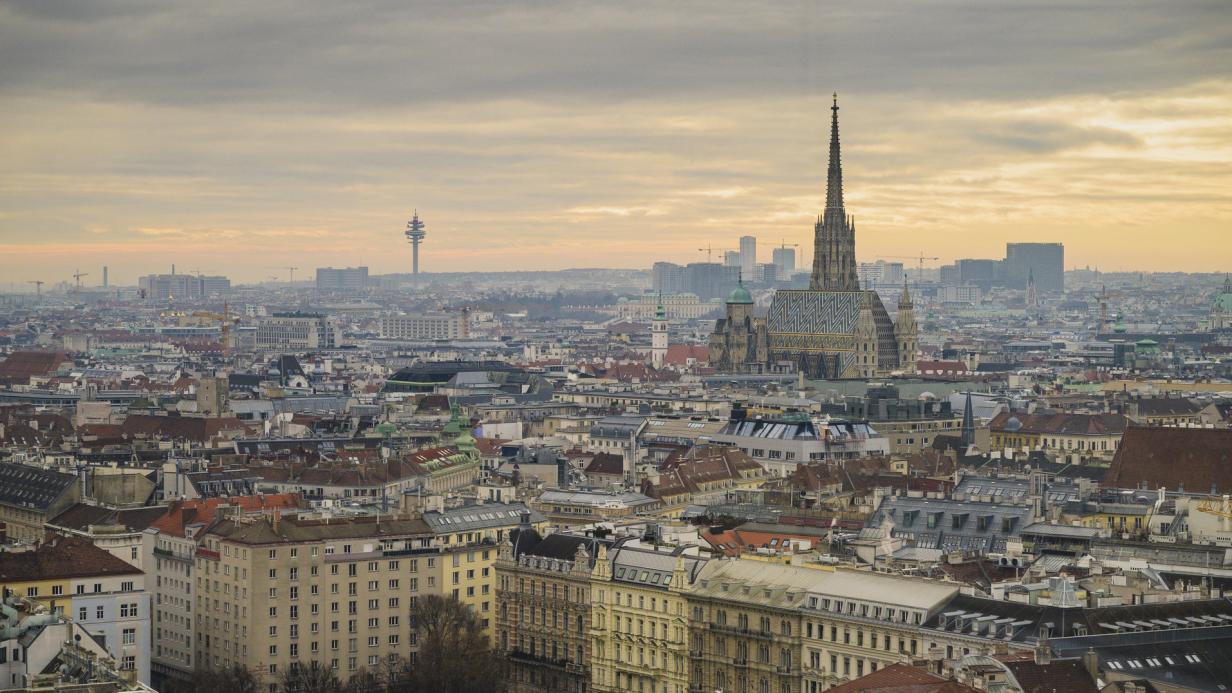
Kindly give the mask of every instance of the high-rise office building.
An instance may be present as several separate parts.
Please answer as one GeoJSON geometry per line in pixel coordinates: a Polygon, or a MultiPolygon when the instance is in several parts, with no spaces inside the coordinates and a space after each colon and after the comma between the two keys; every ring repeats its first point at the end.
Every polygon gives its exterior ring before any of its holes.
{"type": "Polygon", "coordinates": [[[667,262],[655,262],[652,268],[652,288],[655,293],[670,294],[681,293],[685,291],[685,268],[678,264],[667,262]]]}
{"type": "Polygon", "coordinates": [[[1060,243],[1007,243],[1005,270],[1005,278],[1007,285],[1025,288],[1029,276],[1033,275],[1037,291],[1060,292],[1064,291],[1064,246],[1060,243]]]}
{"type": "Polygon", "coordinates": [[[742,261],[741,252],[734,250],[725,251],[724,256],[724,265],[728,267],[733,267],[742,268],[742,261]]]}
{"type": "Polygon", "coordinates": [[[685,267],[685,291],[696,295],[703,301],[725,296],[736,286],[739,276],[739,266],[727,266],[716,263],[691,263],[685,267]]]}
{"type": "Polygon", "coordinates": [[[772,252],[772,261],[777,269],[777,278],[782,281],[789,280],[796,268],[796,252],[794,247],[785,247],[774,248],[772,252]]]}
{"type": "Polygon", "coordinates": [[[740,259],[742,271],[746,277],[753,276],[757,262],[756,241],[756,237],[750,236],[742,236],[740,239],[740,259]]]}
{"type": "Polygon", "coordinates": [[[991,259],[972,259],[961,259],[957,261],[958,277],[960,283],[990,282],[996,279],[999,271],[999,262],[991,259]]]}
{"type": "Polygon", "coordinates": [[[879,287],[887,287],[900,286],[904,280],[904,264],[899,262],[887,262],[882,259],[875,262],[858,264],[857,272],[860,283],[865,289],[875,289],[879,287]]]}
{"type": "Polygon", "coordinates": [[[144,294],[144,298],[155,301],[178,300],[193,300],[225,294],[230,291],[230,280],[224,276],[213,276],[178,274],[145,275],[139,279],[139,288],[144,294]]]}

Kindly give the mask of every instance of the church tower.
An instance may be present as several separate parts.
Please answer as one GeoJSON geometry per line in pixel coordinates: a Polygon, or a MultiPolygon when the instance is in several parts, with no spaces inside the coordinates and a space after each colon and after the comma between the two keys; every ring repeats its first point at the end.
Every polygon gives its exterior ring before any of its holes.
{"type": "Polygon", "coordinates": [[[912,299],[905,281],[898,305],[897,316],[894,328],[898,354],[899,368],[906,373],[914,374],[916,369],[918,328],[914,315],[912,299]]]}
{"type": "Polygon", "coordinates": [[[652,338],[651,361],[653,367],[660,370],[664,365],[668,349],[668,326],[666,313],[660,297],[652,325],[652,338]]]}
{"type": "Polygon", "coordinates": [[[873,292],[862,292],[860,300],[859,312],[854,331],[854,341],[856,349],[856,355],[855,368],[857,377],[866,379],[876,377],[878,370],[878,359],[879,355],[877,326],[874,316],[871,297],[873,292]]]}
{"type": "Polygon", "coordinates": [[[832,118],[827,181],[826,205],[823,215],[816,221],[815,230],[813,268],[810,283],[810,291],[859,291],[855,255],[854,220],[846,215],[843,199],[841,158],[839,141],[837,97],[835,93],[832,108],[832,118]]]}

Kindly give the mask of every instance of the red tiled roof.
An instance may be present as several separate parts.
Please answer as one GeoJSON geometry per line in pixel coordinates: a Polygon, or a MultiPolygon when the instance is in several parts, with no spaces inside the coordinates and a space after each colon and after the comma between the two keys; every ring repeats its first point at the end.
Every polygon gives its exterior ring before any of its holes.
{"type": "Polygon", "coordinates": [[[827,693],[862,693],[881,692],[890,693],[896,691],[915,693],[977,693],[977,689],[933,674],[923,669],[905,664],[896,663],[842,685],[829,689],[827,693]]]}
{"type": "Polygon", "coordinates": [[[1176,491],[1182,487],[1192,492],[1232,493],[1232,430],[1131,426],[1125,433],[1101,485],[1116,488],[1139,488],[1144,482],[1147,488],[1155,489],[1162,486],[1176,491]]]}
{"type": "Polygon", "coordinates": [[[225,504],[240,508],[246,513],[264,512],[276,509],[287,509],[299,507],[300,499],[299,494],[271,494],[266,495],[184,500],[172,502],[163,516],[149,526],[161,532],[183,538],[185,525],[200,523],[207,525],[213,522],[218,506],[225,504]]]}
{"type": "Polygon", "coordinates": [[[46,376],[55,372],[63,362],[71,360],[65,352],[19,351],[11,354],[0,363],[0,382],[9,382],[21,384],[27,384],[32,376],[46,376]]]}
{"type": "Polygon", "coordinates": [[[231,417],[212,418],[196,417],[164,416],[134,414],[127,417],[121,426],[122,433],[130,438],[141,436],[188,440],[204,443],[226,431],[246,431],[246,424],[237,418],[231,417]]]}
{"type": "Polygon", "coordinates": [[[57,537],[51,541],[29,551],[13,552],[0,552],[0,582],[117,575],[142,574],[140,570],[80,537],[57,537]]]}
{"type": "Polygon", "coordinates": [[[689,359],[693,359],[699,364],[707,364],[709,355],[708,348],[704,345],[676,344],[669,345],[664,361],[664,364],[682,366],[686,365],[689,359]]]}

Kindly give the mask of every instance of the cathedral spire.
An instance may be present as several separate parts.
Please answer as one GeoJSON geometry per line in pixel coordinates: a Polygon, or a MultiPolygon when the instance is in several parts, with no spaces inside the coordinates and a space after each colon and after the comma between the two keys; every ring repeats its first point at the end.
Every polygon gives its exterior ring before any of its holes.
{"type": "Polygon", "coordinates": [[[813,270],[809,289],[816,291],[859,291],[859,284],[856,271],[854,232],[854,218],[847,215],[844,208],[840,143],[839,138],[837,95],[833,94],[831,132],[825,209],[815,226],[813,270]]]}
{"type": "Polygon", "coordinates": [[[838,120],[837,94],[834,92],[833,99],[832,112],[831,135],[829,149],[829,164],[827,180],[826,216],[830,215],[832,210],[839,212],[839,218],[845,218],[843,196],[841,159],[838,120]]]}

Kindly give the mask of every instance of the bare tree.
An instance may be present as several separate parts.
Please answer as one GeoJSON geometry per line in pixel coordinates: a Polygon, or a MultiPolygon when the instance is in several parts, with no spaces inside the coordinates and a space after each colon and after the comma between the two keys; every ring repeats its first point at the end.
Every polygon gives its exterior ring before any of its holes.
{"type": "Polygon", "coordinates": [[[389,683],[379,673],[365,669],[359,669],[340,690],[344,693],[383,693],[397,689],[390,688],[389,683]]]}
{"type": "Polygon", "coordinates": [[[258,693],[260,689],[259,683],[254,675],[249,670],[237,665],[228,669],[203,669],[195,671],[189,681],[179,681],[167,684],[162,690],[166,693],[197,693],[207,691],[225,691],[229,693],[258,693]]]}
{"type": "Polygon", "coordinates": [[[280,686],[282,693],[340,693],[342,689],[342,683],[333,671],[316,661],[312,661],[307,666],[298,662],[284,670],[281,677],[280,686]]]}
{"type": "Polygon", "coordinates": [[[481,623],[472,610],[454,598],[431,595],[417,599],[411,613],[412,625],[417,637],[418,653],[401,674],[392,688],[400,693],[469,693],[480,691],[497,693],[506,689],[504,660],[490,648],[481,623]]]}

